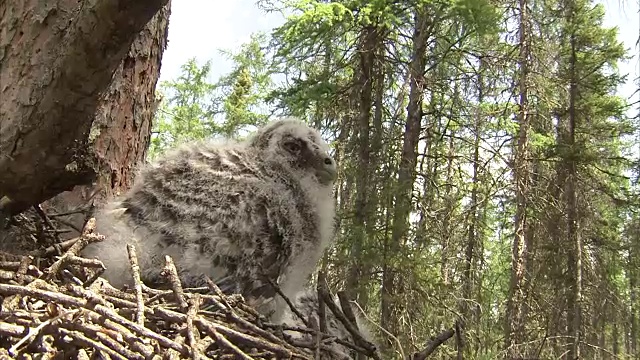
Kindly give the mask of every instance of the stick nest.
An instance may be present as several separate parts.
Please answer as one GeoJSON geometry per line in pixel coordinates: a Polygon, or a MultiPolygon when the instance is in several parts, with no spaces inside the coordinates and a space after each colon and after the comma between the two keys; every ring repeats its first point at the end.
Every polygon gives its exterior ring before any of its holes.
{"type": "Polygon", "coordinates": [[[103,240],[103,236],[95,233],[95,220],[90,218],[79,237],[22,255],[2,254],[0,261],[0,295],[2,302],[0,313],[0,359],[10,358],[23,359],[95,358],[116,359],[316,359],[320,349],[328,349],[329,344],[337,339],[309,328],[290,328],[267,322],[238,295],[225,295],[211,281],[207,288],[183,289],[178,278],[171,258],[167,257],[164,271],[171,289],[163,290],[147,287],[140,280],[135,249],[129,245],[129,257],[136,285],[132,289],[118,290],[100,276],[105,266],[99,261],[78,256],[79,252],[90,242],[103,240]],[[284,330],[316,334],[317,341],[307,344],[291,337],[284,330]]]}

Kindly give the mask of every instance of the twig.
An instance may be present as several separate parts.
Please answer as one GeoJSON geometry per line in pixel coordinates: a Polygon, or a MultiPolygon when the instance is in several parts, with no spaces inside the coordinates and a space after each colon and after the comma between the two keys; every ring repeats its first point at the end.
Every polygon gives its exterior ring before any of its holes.
{"type": "Polygon", "coordinates": [[[199,293],[189,300],[189,308],[187,312],[186,320],[187,334],[187,339],[191,348],[191,356],[193,360],[200,360],[199,347],[198,349],[199,336],[197,335],[197,331],[193,323],[194,319],[197,315],[200,306],[201,300],[199,293]]]}
{"type": "MultiPolygon", "coordinates": [[[[0,270],[0,280],[7,280],[7,281],[16,279],[15,278],[15,272],[8,271],[4,270],[0,270]]],[[[37,278],[34,277],[29,275],[25,275],[21,277],[24,279],[22,280],[27,282],[27,283],[31,282],[37,278]]]]}
{"type": "Polygon", "coordinates": [[[144,357],[148,359],[154,354],[154,350],[152,346],[143,344],[141,343],[141,339],[124,326],[103,317],[93,312],[87,310],[83,310],[85,315],[94,322],[100,324],[105,327],[101,331],[106,334],[115,333],[117,337],[122,337],[129,344],[132,349],[141,353],[144,357]]]}
{"type": "Polygon", "coordinates": [[[229,304],[226,300],[226,298],[221,290],[217,285],[216,283],[207,276],[204,277],[204,278],[208,288],[214,292],[214,294],[221,298],[221,302],[220,306],[224,311],[224,309],[231,310],[231,306],[229,304]]]}
{"type": "Polygon", "coordinates": [[[205,321],[199,317],[196,321],[203,329],[215,338],[217,332],[221,332],[226,337],[231,337],[244,342],[251,346],[271,351],[278,355],[289,359],[293,354],[287,349],[259,338],[230,329],[220,324],[213,322],[205,321]]]}
{"type": "Polygon", "coordinates": [[[403,350],[402,349],[402,345],[400,341],[396,336],[392,334],[387,330],[372,320],[360,306],[357,302],[353,302],[353,304],[357,307],[360,312],[361,316],[363,316],[369,323],[374,325],[377,328],[395,341],[401,355],[403,359],[406,358],[406,357],[403,350]]]}
{"type": "Polygon", "coordinates": [[[43,250],[38,250],[28,253],[33,256],[42,257],[48,256],[62,252],[60,251],[65,251],[78,241],[80,240],[80,237],[76,237],[53,245],[52,245],[43,250]]]}
{"type": "Polygon", "coordinates": [[[221,347],[225,347],[231,350],[242,359],[247,360],[252,360],[253,358],[244,352],[219,333],[217,331],[214,327],[210,327],[211,334],[216,341],[217,344],[221,347]]]}
{"type": "Polygon", "coordinates": [[[134,288],[136,296],[137,311],[136,316],[136,321],[140,326],[144,326],[145,321],[144,312],[144,301],[142,289],[142,284],[140,272],[140,268],[138,262],[135,246],[127,243],[127,250],[132,273],[134,281],[134,288]]]}
{"type": "Polygon", "coordinates": [[[112,358],[127,360],[127,357],[120,354],[114,350],[108,347],[101,343],[91,339],[87,337],[79,331],[74,331],[68,330],[60,326],[57,330],[61,335],[65,335],[69,336],[73,338],[77,341],[86,346],[87,345],[92,347],[97,350],[101,351],[108,354],[112,358]]]}
{"type": "Polygon", "coordinates": [[[319,285],[319,291],[321,298],[326,304],[340,322],[344,325],[347,330],[352,336],[355,342],[359,345],[366,349],[366,355],[367,355],[377,360],[381,360],[379,355],[375,352],[375,346],[362,337],[359,331],[350,323],[342,312],[333,301],[327,290],[326,283],[319,285]]]}
{"type": "Polygon", "coordinates": [[[74,330],[90,336],[93,339],[98,340],[121,355],[128,359],[135,359],[144,360],[146,356],[134,352],[128,349],[112,337],[110,333],[95,325],[78,322],[77,321],[68,324],[66,323],[61,326],[69,329],[70,330],[74,330]]]}
{"type": "Polygon", "coordinates": [[[278,285],[277,285],[270,279],[266,276],[263,277],[281,297],[287,304],[293,313],[303,322],[305,326],[310,327],[310,325],[308,321],[304,316],[294,305],[291,301],[282,291],[278,285]]]}
{"type": "Polygon", "coordinates": [[[182,310],[186,310],[188,307],[180,279],[178,275],[177,270],[174,263],[172,259],[169,255],[165,255],[165,266],[163,269],[162,274],[168,277],[170,283],[179,305],[182,310]]]}
{"type": "Polygon", "coordinates": [[[32,331],[28,327],[9,323],[0,321],[0,335],[17,337],[20,336],[25,336],[25,331],[32,331]]]}
{"type": "Polygon", "coordinates": [[[80,207],[82,208],[77,208],[69,211],[57,213],[53,213],[49,214],[49,217],[58,217],[71,215],[80,213],[84,213],[88,211],[91,208],[89,207],[80,207]]]}
{"type": "Polygon", "coordinates": [[[104,236],[93,234],[95,227],[95,218],[91,218],[83,230],[79,241],[75,243],[66,251],[62,257],[52,264],[49,268],[45,269],[45,280],[51,280],[60,269],[70,258],[77,256],[80,251],[89,243],[104,240],[104,236]]]}
{"type": "Polygon", "coordinates": [[[67,257],[66,262],[68,264],[74,265],[78,265],[84,267],[104,269],[106,269],[104,265],[100,260],[96,259],[87,258],[81,257],[79,256],[71,255],[67,257]]]}
{"type": "MultiPolygon", "coordinates": [[[[320,349],[333,355],[330,359],[352,360],[349,356],[340,353],[335,349],[328,345],[324,343],[320,343],[320,349]]],[[[317,345],[315,342],[305,342],[297,340],[292,340],[292,343],[297,347],[312,349],[315,349],[317,345]]],[[[317,352],[314,359],[322,359],[317,352]]],[[[329,339],[332,340],[334,339],[329,339]]]]}
{"type": "Polygon", "coordinates": [[[319,327],[321,332],[325,333],[327,332],[326,319],[326,308],[324,302],[320,301],[321,297],[320,292],[320,284],[326,283],[326,273],[323,271],[318,271],[318,280],[316,288],[316,296],[318,300],[318,305],[319,327]]]}
{"type": "Polygon", "coordinates": [[[21,260],[19,264],[18,268],[15,274],[15,279],[17,283],[21,285],[24,284],[25,276],[34,258],[31,256],[24,256],[21,260]]]}
{"type": "Polygon", "coordinates": [[[75,313],[78,311],[76,310],[69,311],[63,312],[54,317],[47,320],[42,323],[34,329],[30,328],[28,334],[21,339],[12,346],[8,351],[10,355],[15,356],[17,355],[17,349],[24,344],[31,341],[35,338],[42,332],[44,328],[52,324],[61,318],[69,314],[75,313]]]}
{"type": "Polygon", "coordinates": [[[345,316],[353,326],[356,330],[360,330],[358,326],[357,321],[349,300],[345,292],[340,290],[337,295],[340,302],[340,306],[345,316]]]}
{"type": "Polygon", "coordinates": [[[60,273],[64,279],[65,280],[69,281],[77,285],[83,285],[83,282],[70,271],[68,269],[64,269],[60,271],[60,273]]]}
{"type": "MultiPolygon", "coordinates": [[[[188,354],[188,350],[186,346],[178,344],[164,336],[153,332],[134,323],[119,315],[114,313],[112,309],[104,305],[96,304],[83,299],[77,299],[69,295],[38,289],[5,284],[0,284],[0,292],[13,295],[27,296],[43,300],[84,308],[88,310],[93,311],[141,335],[155,340],[163,346],[175,349],[184,355],[188,354]]],[[[72,289],[81,292],[87,291],[76,286],[71,286],[72,289]]]]}
{"type": "Polygon", "coordinates": [[[39,204],[34,206],[33,207],[35,211],[41,218],[48,227],[52,230],[54,230],[54,233],[53,235],[57,242],[60,242],[61,240],[58,233],[56,232],[55,231],[57,229],[43,210],[39,204]]]}

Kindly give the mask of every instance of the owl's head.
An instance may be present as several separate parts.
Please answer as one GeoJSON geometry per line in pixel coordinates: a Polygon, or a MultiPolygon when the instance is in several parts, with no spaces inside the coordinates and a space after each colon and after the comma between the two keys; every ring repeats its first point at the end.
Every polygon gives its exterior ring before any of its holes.
{"type": "Polygon", "coordinates": [[[298,119],[292,118],[285,118],[274,121],[259,129],[249,141],[249,145],[258,149],[266,161],[284,165],[303,172],[312,171],[320,184],[327,186],[333,184],[337,176],[337,169],[335,161],[328,153],[329,148],[325,141],[321,138],[319,132],[298,119]]]}

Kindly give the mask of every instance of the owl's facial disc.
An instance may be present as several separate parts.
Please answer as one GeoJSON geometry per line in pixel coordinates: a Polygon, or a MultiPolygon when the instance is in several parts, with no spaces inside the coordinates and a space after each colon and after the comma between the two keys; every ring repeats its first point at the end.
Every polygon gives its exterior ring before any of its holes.
{"type": "Polygon", "coordinates": [[[307,139],[303,139],[292,136],[285,136],[282,140],[281,146],[285,151],[290,159],[290,163],[299,168],[314,170],[317,180],[323,185],[330,185],[337,179],[337,169],[335,161],[324,151],[316,144],[307,139]]]}

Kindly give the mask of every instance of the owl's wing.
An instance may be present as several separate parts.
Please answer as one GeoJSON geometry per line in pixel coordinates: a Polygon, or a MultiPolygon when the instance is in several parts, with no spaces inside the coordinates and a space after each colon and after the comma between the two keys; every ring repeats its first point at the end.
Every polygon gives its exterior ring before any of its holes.
{"type": "Polygon", "coordinates": [[[280,207],[273,203],[271,198],[266,197],[255,202],[252,211],[252,219],[260,219],[259,230],[255,233],[255,237],[250,246],[245,249],[245,256],[249,263],[245,271],[240,272],[239,281],[242,286],[240,291],[251,304],[259,310],[271,306],[274,299],[279,296],[274,286],[279,286],[281,276],[285,271],[291,252],[291,248],[286,238],[286,234],[290,231],[290,218],[280,207]]]}

